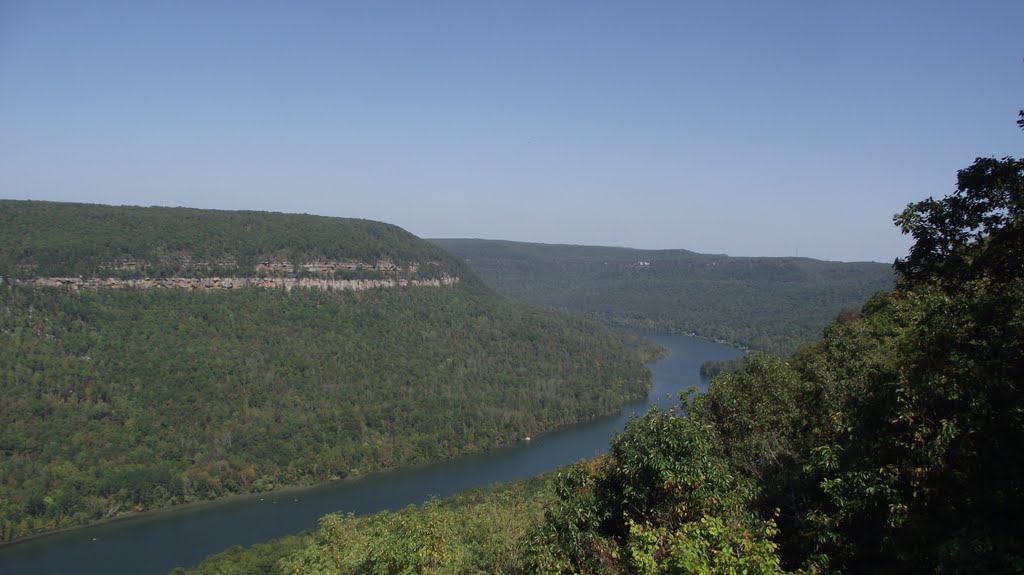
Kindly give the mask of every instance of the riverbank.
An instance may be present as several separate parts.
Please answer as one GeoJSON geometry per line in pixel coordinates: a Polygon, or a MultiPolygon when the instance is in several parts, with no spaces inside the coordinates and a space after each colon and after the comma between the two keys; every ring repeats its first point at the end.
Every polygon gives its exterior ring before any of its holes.
{"type": "Polygon", "coordinates": [[[315,528],[319,518],[333,512],[368,514],[383,510],[395,510],[435,498],[443,498],[471,488],[527,478],[606,451],[612,436],[623,428],[630,417],[641,413],[653,405],[664,406],[683,389],[707,386],[699,375],[699,365],[706,359],[725,359],[740,355],[740,351],[703,340],[681,336],[652,334],[650,338],[672,351],[668,356],[651,365],[652,382],[647,401],[629,405],[614,415],[597,418],[496,449],[443,462],[349,478],[325,484],[224,498],[194,505],[146,512],[128,519],[56,533],[0,549],[0,564],[5,575],[33,574],[103,575],[165,573],[178,566],[196,565],[210,555],[237,545],[247,546],[315,528]]]}
{"type": "MultiPolygon", "coordinates": [[[[605,413],[594,414],[589,417],[564,423],[517,438],[508,443],[502,443],[478,449],[471,449],[447,458],[379,469],[320,482],[306,484],[286,485],[267,491],[243,493],[229,493],[216,498],[173,504],[151,509],[128,511],[103,519],[36,533],[8,541],[0,541],[0,550],[48,538],[109,525],[145,521],[250,501],[279,500],[293,498],[298,494],[324,489],[329,489],[349,483],[371,481],[374,477],[399,472],[410,472],[468,457],[476,456],[524,445],[570,428],[610,417],[629,406],[639,404],[645,401],[641,398],[613,408],[605,413]]],[[[669,356],[671,351],[662,346],[653,345],[646,348],[648,352],[645,356],[648,366],[669,356]]],[[[648,393],[653,385],[653,376],[648,382],[648,393]]]]}
{"type": "Polygon", "coordinates": [[[0,550],[48,538],[109,525],[157,519],[175,514],[204,510],[233,503],[256,499],[263,500],[272,496],[276,499],[284,499],[280,495],[309,491],[336,483],[361,480],[376,473],[388,473],[392,469],[316,484],[287,486],[267,492],[229,494],[213,499],[181,503],[153,509],[126,512],[85,524],[60,528],[30,535],[10,541],[0,542],[0,550]]]}

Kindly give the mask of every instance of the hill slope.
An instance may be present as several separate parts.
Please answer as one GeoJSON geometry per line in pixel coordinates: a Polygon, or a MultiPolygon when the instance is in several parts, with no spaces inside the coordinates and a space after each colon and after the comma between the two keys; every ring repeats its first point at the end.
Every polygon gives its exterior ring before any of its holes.
{"type": "Polygon", "coordinates": [[[857,309],[874,291],[892,287],[892,271],[889,265],[869,262],[858,263],[826,262],[803,258],[746,258],[699,254],[684,250],[640,250],[624,248],[539,244],[490,240],[460,239],[434,239],[435,244],[464,259],[480,277],[499,292],[528,303],[561,310],[609,325],[655,330],[692,333],[774,353],[789,353],[798,345],[819,337],[823,328],[844,308],[857,309]]]}
{"type": "Polygon", "coordinates": [[[140,207],[0,200],[0,277],[57,276],[114,277],[200,277],[243,275],[329,274],[339,277],[358,277],[361,272],[393,271],[385,262],[398,270],[430,276],[464,273],[461,266],[441,250],[392,225],[365,220],[279,213],[203,210],[183,208],[140,207]]]}
{"type": "Polygon", "coordinates": [[[5,201],[0,203],[0,427],[0,540],[106,518],[130,511],[290,485],[314,483],[380,469],[441,459],[516,441],[522,437],[608,411],[643,395],[650,377],[640,350],[586,322],[531,309],[495,295],[454,258],[396,227],[374,222],[294,215],[157,208],[129,208],[5,201]]]}

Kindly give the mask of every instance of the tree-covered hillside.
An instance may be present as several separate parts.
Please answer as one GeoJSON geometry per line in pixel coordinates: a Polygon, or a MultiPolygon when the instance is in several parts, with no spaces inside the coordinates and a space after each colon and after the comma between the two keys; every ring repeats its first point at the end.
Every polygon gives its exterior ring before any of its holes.
{"type": "Polygon", "coordinates": [[[240,575],[329,572],[339,574],[394,573],[444,573],[454,575],[489,574],[519,572],[532,551],[529,541],[532,532],[544,519],[545,508],[556,501],[551,482],[553,474],[545,475],[512,483],[473,489],[443,500],[433,500],[420,507],[410,506],[394,512],[386,511],[362,517],[336,514],[323,517],[317,532],[290,536],[245,548],[237,546],[208,558],[199,565],[189,569],[177,568],[170,573],[177,575],[240,575]]]}
{"type": "MultiPolygon", "coordinates": [[[[442,274],[465,275],[461,264],[445,252],[394,225],[366,220],[264,212],[206,210],[183,208],[114,206],[30,201],[0,200],[0,277],[67,276],[108,277],[195,277],[291,273],[310,274],[301,264],[329,261],[348,261],[372,264],[383,260],[408,273],[408,264],[415,264],[415,274],[431,277],[442,274]],[[283,270],[281,265],[261,265],[286,263],[293,269],[283,270]]],[[[348,276],[364,270],[332,270],[332,274],[348,276]]]]}
{"type": "MultiPolygon", "coordinates": [[[[243,221],[258,221],[244,241],[225,237],[221,248],[173,246],[193,266],[207,256],[254,262],[271,246],[294,262],[315,253],[318,261],[384,257],[396,262],[436,261],[446,274],[460,273],[464,281],[438,287],[392,287],[360,291],[296,289],[185,290],[181,289],[70,289],[35,287],[8,276],[0,286],[0,488],[0,541],[111,517],[120,513],[290,485],[315,483],[381,469],[442,459],[520,440],[524,436],[614,410],[626,402],[643,397],[650,377],[643,361],[649,351],[580,320],[532,309],[494,294],[448,255],[392,226],[351,220],[201,211],[175,225],[170,211],[87,206],[80,221],[76,206],[42,204],[41,213],[58,219],[42,226],[22,225],[16,249],[3,245],[5,263],[60,276],[101,271],[112,256],[137,261],[161,261],[154,254],[168,253],[174,237],[208,238],[243,221]],[[81,230],[83,246],[103,246],[81,255],[88,265],[64,253],[65,240],[46,236],[55,229],[81,230]],[[101,242],[86,233],[103,220],[123,223],[127,212],[141,226],[136,234],[99,231],[101,242]],[[328,246],[288,243],[308,228],[328,246]],[[145,234],[149,213],[162,232],[145,234]],[[26,246],[40,246],[39,261],[26,246]],[[349,237],[360,248],[347,252],[349,237]]],[[[0,220],[28,222],[36,204],[0,202],[0,220]]]]}
{"type": "Polygon", "coordinates": [[[797,345],[813,341],[843,308],[856,309],[875,291],[892,287],[891,266],[877,263],[824,262],[805,258],[747,258],[699,254],[684,250],[639,250],[623,248],[537,244],[489,240],[437,239],[431,241],[465,260],[487,283],[502,293],[531,304],[565,311],[612,326],[687,333],[724,340],[758,350],[782,354],[791,352],[797,345]]]}

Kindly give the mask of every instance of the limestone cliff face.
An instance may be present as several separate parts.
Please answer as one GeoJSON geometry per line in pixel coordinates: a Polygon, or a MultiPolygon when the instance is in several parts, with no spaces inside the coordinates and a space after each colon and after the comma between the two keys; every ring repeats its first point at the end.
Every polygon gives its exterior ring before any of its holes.
{"type": "Polygon", "coordinates": [[[414,273],[418,270],[420,264],[414,263],[410,264],[407,269],[402,269],[389,260],[379,260],[373,263],[356,260],[334,260],[316,261],[299,264],[294,264],[287,260],[263,260],[255,266],[256,272],[262,275],[288,275],[300,272],[318,275],[332,275],[337,272],[356,271],[368,271],[386,274],[399,274],[403,272],[414,273]]]}
{"type": "Polygon", "coordinates": [[[438,278],[420,279],[394,278],[368,279],[346,279],[278,277],[147,278],[139,279],[93,278],[55,277],[48,278],[10,279],[6,281],[19,285],[26,285],[34,287],[96,290],[103,288],[208,290],[226,290],[254,288],[291,290],[297,288],[311,289],[323,291],[339,290],[344,291],[361,291],[373,289],[411,286],[428,287],[441,287],[452,286],[460,282],[460,278],[444,275],[438,278]]]}
{"type": "MultiPolygon", "coordinates": [[[[415,277],[421,265],[415,262],[402,269],[386,259],[370,263],[355,260],[321,261],[295,265],[285,260],[268,260],[256,265],[256,276],[132,278],[39,277],[22,279],[7,278],[8,283],[43,288],[60,288],[73,290],[122,289],[136,289],[231,290],[252,288],[292,290],[299,289],[354,291],[411,286],[434,287],[454,286],[460,278],[445,274],[435,277],[425,278],[415,277]],[[335,273],[354,272],[371,273],[377,277],[349,279],[335,278],[335,273]]],[[[196,270],[229,265],[234,262],[189,262],[196,270]]],[[[136,262],[127,259],[110,267],[123,271],[136,269],[136,262]]]]}
{"type": "MultiPolygon", "coordinates": [[[[297,263],[284,259],[266,257],[260,259],[252,269],[257,277],[273,277],[299,275],[333,276],[337,273],[352,272],[373,272],[383,275],[415,274],[420,268],[420,264],[414,261],[403,267],[397,265],[388,258],[370,262],[353,259],[332,260],[328,259],[297,263]]],[[[154,265],[164,266],[172,265],[181,269],[208,272],[212,270],[228,270],[237,269],[239,265],[235,259],[229,257],[216,260],[196,260],[185,254],[159,258],[154,265]]],[[[101,266],[102,270],[133,273],[143,275],[147,269],[152,269],[154,262],[141,262],[129,256],[101,266]]],[[[440,262],[426,262],[426,266],[438,266],[440,262]]]]}

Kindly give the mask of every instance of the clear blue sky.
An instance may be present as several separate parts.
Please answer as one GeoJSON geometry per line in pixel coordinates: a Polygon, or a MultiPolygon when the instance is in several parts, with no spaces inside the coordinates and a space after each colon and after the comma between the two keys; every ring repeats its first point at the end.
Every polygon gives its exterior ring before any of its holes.
{"type": "Polygon", "coordinates": [[[0,197],[119,204],[269,210],[369,218],[395,223],[422,237],[471,237],[690,250],[735,255],[795,255],[826,259],[891,261],[909,246],[890,221],[908,202],[953,191],[956,171],[983,155],[1023,155],[1024,136],[1013,123],[1024,102],[1024,1],[788,2],[408,1],[344,2],[0,0],[0,197]]]}

